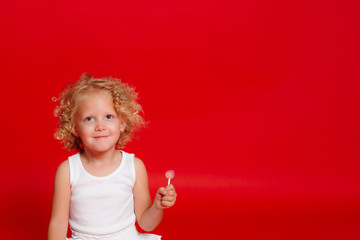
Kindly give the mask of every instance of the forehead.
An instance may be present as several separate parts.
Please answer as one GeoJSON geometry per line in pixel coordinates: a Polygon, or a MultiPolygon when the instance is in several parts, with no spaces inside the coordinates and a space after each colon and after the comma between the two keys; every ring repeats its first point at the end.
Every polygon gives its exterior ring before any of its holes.
{"type": "Polygon", "coordinates": [[[84,98],[96,97],[100,97],[107,96],[112,98],[111,92],[107,90],[95,88],[91,88],[84,90],[80,93],[78,97],[78,101],[82,100],[84,98]]]}
{"type": "Polygon", "coordinates": [[[100,89],[89,89],[81,94],[78,98],[76,102],[76,107],[78,112],[79,111],[87,109],[91,109],[112,108],[113,110],[114,106],[113,99],[111,94],[109,91],[100,89]]]}

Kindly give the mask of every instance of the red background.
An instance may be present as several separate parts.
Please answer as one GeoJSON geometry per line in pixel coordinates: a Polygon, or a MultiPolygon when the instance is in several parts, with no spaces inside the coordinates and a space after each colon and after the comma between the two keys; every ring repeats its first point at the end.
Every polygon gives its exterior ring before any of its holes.
{"type": "Polygon", "coordinates": [[[161,185],[167,184],[163,173],[168,169],[175,169],[176,175],[173,182],[178,192],[178,200],[175,207],[166,212],[164,221],[154,232],[163,235],[164,239],[360,239],[359,122],[359,1],[287,1],[283,0],[225,1],[216,0],[200,1],[71,1],[1,1],[0,8],[1,50],[0,124],[1,128],[0,207],[1,239],[45,239],[50,215],[54,175],[57,167],[69,155],[53,137],[56,122],[53,116],[54,103],[51,99],[57,96],[67,82],[77,80],[84,71],[93,73],[95,77],[110,76],[118,77],[137,87],[149,127],[139,132],[136,139],[124,150],[136,153],[147,165],[152,194],[161,185]]]}

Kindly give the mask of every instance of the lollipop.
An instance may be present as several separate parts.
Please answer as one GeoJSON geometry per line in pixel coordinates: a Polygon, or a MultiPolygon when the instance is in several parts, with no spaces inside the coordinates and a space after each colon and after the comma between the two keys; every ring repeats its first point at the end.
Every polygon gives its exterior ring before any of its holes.
{"type": "Polygon", "coordinates": [[[165,175],[168,180],[168,185],[170,185],[170,181],[173,177],[174,179],[175,172],[172,170],[168,170],[165,174],[165,175]]]}

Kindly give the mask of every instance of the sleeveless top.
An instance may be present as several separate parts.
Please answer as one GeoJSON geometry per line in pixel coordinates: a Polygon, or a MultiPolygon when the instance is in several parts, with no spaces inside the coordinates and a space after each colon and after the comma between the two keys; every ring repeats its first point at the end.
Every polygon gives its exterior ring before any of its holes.
{"type": "MultiPolygon", "coordinates": [[[[134,225],[136,218],[134,211],[133,187],[136,179],[134,161],[134,155],[122,151],[122,159],[120,164],[117,169],[108,175],[103,177],[94,176],[87,172],[82,164],[79,153],[69,157],[70,179],[71,191],[69,223],[73,234],[73,239],[84,239],[91,236],[97,239],[107,238],[109,236],[115,236],[122,232],[126,231],[130,228],[138,234],[134,225]],[[75,236],[84,236],[79,238],[75,236]]],[[[154,239],[160,239],[160,236],[149,234],[144,235],[153,235],[154,239]]]]}

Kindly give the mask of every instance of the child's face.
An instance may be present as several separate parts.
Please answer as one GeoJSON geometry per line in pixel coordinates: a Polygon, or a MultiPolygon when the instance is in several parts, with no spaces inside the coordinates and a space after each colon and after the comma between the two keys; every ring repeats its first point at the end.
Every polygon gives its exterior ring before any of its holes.
{"type": "Polygon", "coordinates": [[[75,116],[75,129],[78,135],[81,139],[83,143],[85,151],[100,152],[104,152],[114,150],[117,142],[118,142],[121,132],[124,131],[126,125],[119,117],[116,111],[115,111],[112,97],[110,93],[104,90],[91,90],[80,98],[75,116]]]}

